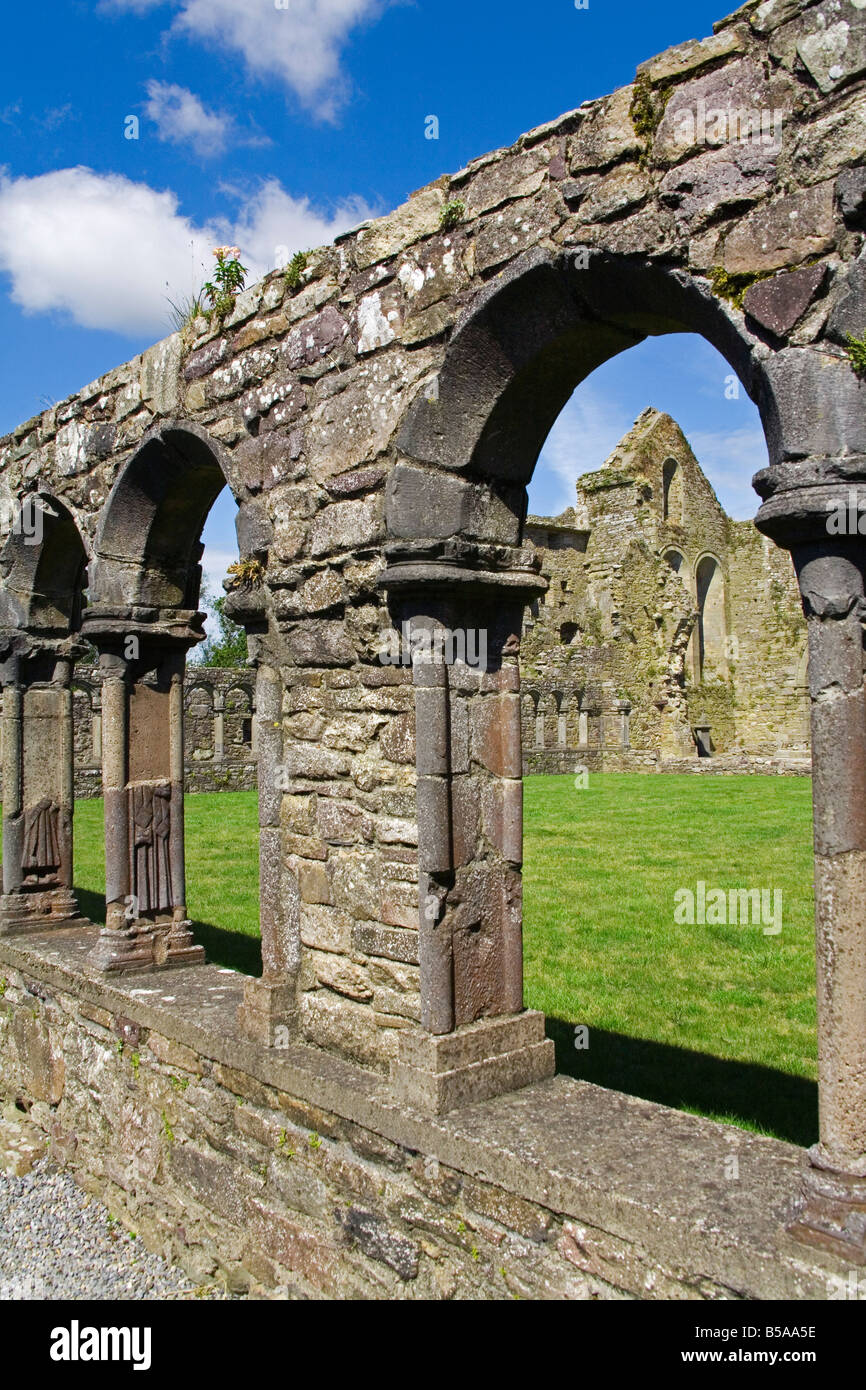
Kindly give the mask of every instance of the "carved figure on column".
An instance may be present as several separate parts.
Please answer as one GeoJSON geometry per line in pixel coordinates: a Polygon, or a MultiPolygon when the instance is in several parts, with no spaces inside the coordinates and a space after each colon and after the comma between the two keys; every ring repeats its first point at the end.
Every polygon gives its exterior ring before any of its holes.
{"type": "Polygon", "coordinates": [[[132,892],[137,902],[139,913],[154,914],[171,911],[173,904],[169,847],[171,816],[170,800],[171,788],[168,782],[134,784],[130,789],[130,804],[132,855],[132,892]]]}
{"type": "Polygon", "coordinates": [[[24,812],[24,843],[22,857],[22,867],[25,886],[52,886],[57,883],[61,860],[59,825],[59,807],[49,798],[44,798],[24,812]]]}

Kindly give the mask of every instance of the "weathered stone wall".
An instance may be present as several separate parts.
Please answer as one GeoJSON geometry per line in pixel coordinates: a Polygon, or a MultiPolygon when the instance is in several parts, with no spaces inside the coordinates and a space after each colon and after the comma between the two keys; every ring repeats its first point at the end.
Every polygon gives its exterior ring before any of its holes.
{"type": "Polygon", "coordinates": [[[808,695],[805,682],[806,627],[791,558],[763,537],[751,522],[733,522],[724,512],[680,428],[670,417],[648,408],[599,470],[578,478],[576,505],[555,518],[529,516],[525,530],[540,552],[548,592],[526,612],[522,643],[523,735],[525,769],[529,771],[573,770],[574,759],[556,752],[557,747],[583,751],[608,749],[623,745],[622,718],[628,718],[627,746],[640,758],[601,760],[606,765],[678,769],[683,757],[698,757],[694,726],[708,726],[712,752],[752,761],[756,768],[775,756],[808,764],[808,695]],[[717,563],[723,587],[719,640],[701,663],[701,566],[717,563]]]}
{"type": "Polygon", "coordinates": [[[143,994],[138,982],[100,981],[79,971],[82,940],[43,938],[24,945],[0,938],[0,1123],[25,1121],[49,1137],[52,1155],[149,1247],[180,1263],[197,1283],[218,1279],[232,1290],[292,1298],[431,1299],[826,1299],[846,1288],[849,1264],[827,1255],[816,1260],[786,1237],[781,1226],[799,1181],[800,1154],[794,1147],[562,1077],[434,1120],[393,1102],[382,1079],[307,1047],[259,1048],[236,1035],[235,1008],[242,995],[240,976],[210,967],[179,971],[143,994]],[[726,1166],[734,1156],[740,1168],[734,1201],[726,1166]],[[695,1173],[700,1174],[700,1201],[694,1201],[695,1173]]]}

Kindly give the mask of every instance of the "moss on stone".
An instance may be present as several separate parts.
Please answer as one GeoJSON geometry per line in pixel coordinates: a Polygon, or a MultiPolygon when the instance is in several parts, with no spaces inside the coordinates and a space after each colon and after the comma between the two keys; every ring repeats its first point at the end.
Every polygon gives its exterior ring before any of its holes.
{"type": "Polygon", "coordinates": [[[713,266],[709,274],[710,281],[716,295],[727,300],[737,308],[742,309],[745,294],[750,286],[772,276],[775,272],[771,271],[751,272],[730,275],[722,266],[713,266]]]}
{"type": "MultiPolygon", "coordinates": [[[[640,74],[636,77],[629,113],[635,133],[646,141],[650,147],[672,94],[672,86],[664,84],[655,89],[646,74],[640,74]]],[[[645,163],[649,156],[649,149],[640,162],[645,163]]]]}

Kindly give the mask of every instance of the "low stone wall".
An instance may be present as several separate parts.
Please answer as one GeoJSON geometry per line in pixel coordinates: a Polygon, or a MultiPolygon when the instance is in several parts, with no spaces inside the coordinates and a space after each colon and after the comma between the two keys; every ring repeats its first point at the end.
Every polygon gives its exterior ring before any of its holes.
{"type": "Polygon", "coordinates": [[[590,747],[581,748],[531,749],[523,753],[523,774],[571,774],[609,772],[716,775],[744,774],[806,776],[811,775],[811,759],[807,750],[797,750],[766,757],[737,753],[708,757],[679,758],[665,757],[655,752],[629,749],[590,747]]]}
{"type": "Polygon", "coordinates": [[[210,966],[109,981],[82,965],[96,932],[88,927],[0,940],[0,1094],[7,1110],[49,1136],[51,1154],[151,1248],[178,1262],[198,1283],[218,1278],[234,1290],[293,1298],[824,1299],[845,1288],[846,1266],[794,1243],[783,1228],[798,1189],[804,1154],[792,1146],[562,1077],[433,1119],[394,1102],[385,1077],[305,1044],[261,1047],[238,1035],[236,1018],[244,977],[210,966]]]}

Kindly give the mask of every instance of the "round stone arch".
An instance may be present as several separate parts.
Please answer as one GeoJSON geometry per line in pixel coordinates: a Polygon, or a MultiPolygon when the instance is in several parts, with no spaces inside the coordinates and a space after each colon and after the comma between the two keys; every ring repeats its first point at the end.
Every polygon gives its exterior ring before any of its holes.
{"type": "Polygon", "coordinates": [[[0,556],[0,627],[61,638],[69,637],[80,629],[87,581],[88,550],[85,532],[71,506],[48,492],[39,491],[21,499],[0,556]]]}
{"type": "Polygon", "coordinates": [[[784,454],[782,414],[764,367],[765,348],[747,330],[743,316],[714,295],[707,280],[640,257],[625,257],[598,251],[554,253],[540,248],[521,257],[478,295],[456,324],[435,383],[427,381],[408,411],[397,440],[399,460],[388,487],[387,530],[393,540],[437,536],[515,544],[521,540],[526,488],[547,435],[576,386],[605,361],[651,336],[688,332],[703,335],[730,364],[761,413],[771,460],[784,454]]]}
{"type": "Polygon", "coordinates": [[[239,506],[238,535],[242,555],[267,554],[268,542],[254,503],[248,502],[235,476],[230,454],[202,428],[194,423],[168,419],[149,431],[119,472],[104,507],[96,537],[91,579],[93,609],[132,606],[195,610],[199,599],[201,530],[217,496],[227,484],[239,506]]]}
{"type": "Polygon", "coordinates": [[[3,893],[0,903],[0,932],[18,932],[50,925],[65,925],[81,917],[73,889],[74,730],[71,680],[75,660],[84,650],[78,634],[81,625],[88,555],[82,529],[69,505],[45,491],[26,496],[18,506],[0,560],[0,683],[3,693],[3,893]]]}
{"type": "MultiPolygon", "coordinates": [[[[91,569],[91,599],[83,630],[99,651],[103,686],[103,770],[106,840],[106,928],[92,954],[93,963],[106,972],[193,963],[204,958],[195,944],[186,912],[184,832],[184,676],[187,651],[204,638],[204,615],[199,609],[201,574],[201,532],[212,505],[227,483],[238,504],[238,540],[242,558],[259,562],[250,582],[228,596],[233,616],[248,630],[258,680],[278,687],[278,673],[267,663],[267,619],[263,579],[271,536],[255,502],[247,500],[226,451],[198,425],[170,419],[152,428],[120,469],[101,515],[91,569]]],[[[259,796],[260,845],[278,818],[278,797],[259,796]]],[[[274,914],[262,899],[263,950],[274,914]]],[[[266,858],[272,861],[276,846],[270,845],[266,858]]]]}

